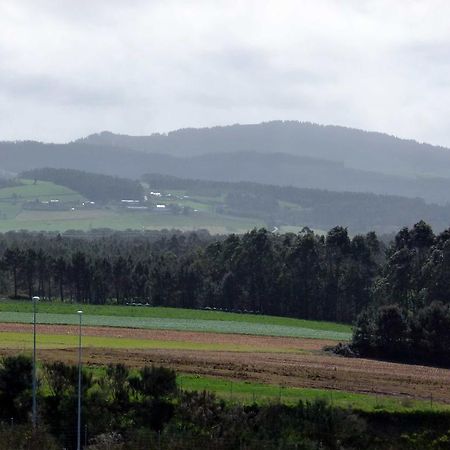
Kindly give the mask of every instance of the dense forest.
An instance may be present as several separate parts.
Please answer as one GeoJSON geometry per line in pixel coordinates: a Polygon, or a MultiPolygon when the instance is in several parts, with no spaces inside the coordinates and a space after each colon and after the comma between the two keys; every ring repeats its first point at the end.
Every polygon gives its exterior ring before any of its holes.
{"type": "Polygon", "coordinates": [[[80,233],[80,237],[12,232],[0,235],[0,291],[14,297],[38,295],[42,297],[98,304],[140,302],[155,305],[194,308],[206,307],[343,322],[350,322],[370,303],[372,282],[377,273],[379,262],[383,257],[376,233],[350,238],[346,229],[337,226],[325,236],[319,236],[307,229],[300,234],[275,235],[264,229],[250,231],[242,236],[234,235],[218,238],[202,238],[197,233],[167,236],[163,234],[159,240],[148,239],[145,233],[129,234],[119,232],[98,238],[80,233]]]}
{"type": "Polygon", "coordinates": [[[67,187],[83,195],[90,200],[102,203],[106,203],[110,201],[119,201],[123,199],[136,199],[141,200],[143,197],[143,189],[139,182],[128,179],[93,173],[70,169],[43,168],[31,170],[24,172],[20,175],[23,178],[53,182],[53,183],[67,187]]]}
{"type": "Polygon", "coordinates": [[[357,320],[351,346],[339,346],[334,350],[339,353],[353,352],[360,356],[379,358],[403,362],[426,364],[446,367],[450,367],[450,305],[439,302],[434,302],[427,306],[412,310],[402,308],[395,304],[384,306],[361,313],[357,320]]]}
{"type": "MultiPolygon", "coordinates": [[[[363,449],[371,450],[444,449],[449,437],[450,417],[447,413],[422,412],[401,414],[355,412],[335,407],[323,400],[301,402],[288,406],[279,402],[247,405],[221,400],[206,392],[190,392],[179,389],[176,383],[176,375],[172,370],[161,367],[145,367],[135,370],[119,364],[110,365],[101,371],[82,370],[82,387],[81,442],[84,450],[171,450],[182,449],[249,450],[272,449],[297,450],[340,450],[363,449]]],[[[31,431],[28,420],[31,403],[30,385],[32,378],[32,361],[25,356],[10,356],[0,360],[0,450],[54,450],[63,448],[71,450],[76,448],[77,367],[58,362],[44,363],[39,372],[38,428],[31,431]]]]}
{"type": "Polygon", "coordinates": [[[363,356],[371,356],[403,361],[419,362],[450,367],[450,231],[448,230],[436,236],[427,224],[420,222],[411,230],[404,228],[396,236],[394,241],[387,251],[386,261],[380,269],[380,273],[373,285],[372,292],[373,299],[369,308],[358,317],[351,346],[354,351],[363,356]]]}

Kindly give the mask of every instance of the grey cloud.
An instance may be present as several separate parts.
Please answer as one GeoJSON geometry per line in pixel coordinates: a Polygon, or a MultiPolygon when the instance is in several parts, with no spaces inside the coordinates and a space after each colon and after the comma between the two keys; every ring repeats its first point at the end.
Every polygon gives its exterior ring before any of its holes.
{"type": "Polygon", "coordinates": [[[410,61],[419,60],[428,64],[434,67],[443,65],[448,66],[450,63],[450,42],[428,42],[426,43],[421,42],[403,46],[397,49],[397,54],[404,55],[404,58],[410,61]]]}
{"type": "Polygon", "coordinates": [[[447,126],[450,98],[448,77],[450,30],[439,25],[450,7],[440,0],[397,2],[386,0],[304,0],[254,1],[206,0],[3,0],[0,5],[0,117],[10,117],[0,123],[0,138],[20,139],[32,131],[39,140],[70,140],[99,129],[142,134],[188,126],[204,126],[275,119],[295,119],[360,127],[450,146],[450,132],[447,126]]]}
{"type": "Polygon", "coordinates": [[[102,87],[88,86],[80,84],[74,84],[65,80],[58,79],[49,75],[28,75],[9,73],[2,71],[0,74],[0,91],[3,95],[27,101],[35,100],[42,101],[51,104],[57,104],[83,106],[111,106],[121,104],[126,100],[126,95],[115,89],[106,89],[102,87]]]}

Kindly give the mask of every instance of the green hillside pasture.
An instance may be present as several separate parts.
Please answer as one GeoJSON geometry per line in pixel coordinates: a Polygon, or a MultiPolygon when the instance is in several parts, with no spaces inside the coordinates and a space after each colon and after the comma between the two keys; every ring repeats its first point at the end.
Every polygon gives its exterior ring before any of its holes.
{"type": "MultiPolygon", "coordinates": [[[[137,350],[142,349],[188,350],[199,351],[231,351],[235,352],[294,353],[302,352],[302,350],[293,348],[284,348],[270,347],[260,348],[253,346],[241,344],[207,343],[203,343],[184,341],[141,339],[120,337],[94,336],[84,335],[82,340],[84,348],[127,349],[137,350]]],[[[55,349],[76,348],[78,345],[78,335],[43,334],[38,332],[37,337],[37,349],[55,349]]],[[[21,332],[0,332],[0,348],[7,349],[30,350],[33,345],[33,334],[21,332]]]]}
{"type": "Polygon", "coordinates": [[[21,180],[22,185],[13,187],[0,188],[0,212],[2,213],[0,223],[0,231],[3,231],[20,228],[26,228],[26,223],[21,223],[21,220],[16,220],[16,218],[21,212],[23,203],[36,200],[45,201],[56,199],[63,201],[81,201],[85,198],[73,190],[57,185],[53,183],[40,181],[35,185],[32,180],[21,180]],[[25,226],[20,227],[18,223],[25,226]]]}
{"type": "MultiPolygon", "coordinates": [[[[135,328],[176,329],[195,331],[205,331],[297,337],[308,337],[341,340],[348,340],[351,335],[351,327],[347,325],[328,322],[312,321],[290,318],[260,315],[243,314],[206,310],[199,310],[175,308],[89,305],[43,302],[38,305],[38,319],[47,323],[74,323],[77,319],[75,312],[81,308],[85,313],[85,322],[94,325],[117,326],[127,326],[135,328]]],[[[31,320],[32,302],[3,300],[0,303],[0,322],[18,322],[27,323],[31,320]]]]}
{"type": "Polygon", "coordinates": [[[32,201],[36,199],[45,200],[58,199],[62,201],[75,201],[84,200],[85,198],[77,192],[70,189],[50,182],[38,181],[36,185],[33,180],[20,180],[23,184],[19,186],[2,188],[0,190],[0,201],[14,203],[12,202],[32,201]]]}
{"type": "MultiPolygon", "coordinates": [[[[243,233],[254,228],[261,228],[265,224],[257,220],[221,216],[202,212],[193,213],[189,215],[176,215],[160,213],[153,213],[138,211],[118,211],[106,209],[56,212],[24,211],[15,216],[18,212],[16,207],[13,214],[7,212],[7,220],[0,220],[0,231],[8,231],[16,229],[25,229],[33,231],[64,231],[74,229],[86,231],[97,228],[108,228],[118,230],[149,230],[176,229],[184,231],[190,231],[202,229],[206,229],[212,234],[243,233]]],[[[0,212],[2,209],[2,204],[0,199],[0,212]]]]}
{"type": "Polygon", "coordinates": [[[308,401],[322,399],[336,406],[366,411],[378,411],[401,412],[450,410],[450,406],[437,403],[430,404],[430,402],[387,396],[378,396],[366,394],[353,393],[344,391],[305,388],[287,387],[243,381],[233,381],[224,379],[194,375],[183,374],[178,376],[178,384],[182,389],[190,391],[209,391],[221,398],[246,404],[256,403],[279,402],[294,404],[301,400],[308,401]]]}
{"type": "MultiPolygon", "coordinates": [[[[349,340],[350,333],[314,329],[271,324],[217,320],[187,319],[173,319],[169,318],[92,315],[84,314],[83,323],[87,326],[97,326],[150,329],[167,330],[192,331],[270,336],[322,339],[341,341],[349,340]]],[[[39,313],[37,321],[42,324],[68,324],[75,325],[79,322],[77,314],[61,314],[39,313]]],[[[9,323],[32,323],[32,317],[31,313],[17,312],[0,312],[0,322],[9,323]]]]}
{"type": "Polygon", "coordinates": [[[186,205],[199,210],[188,215],[179,215],[110,209],[79,210],[71,211],[35,211],[22,209],[22,203],[36,200],[45,201],[56,199],[63,201],[81,201],[85,199],[82,195],[68,188],[49,182],[39,181],[35,185],[33,180],[20,180],[23,184],[19,186],[0,189],[0,232],[21,229],[33,231],[64,231],[74,229],[86,231],[95,228],[109,228],[119,230],[135,229],[139,230],[148,229],[178,229],[184,231],[207,229],[213,234],[242,233],[252,229],[264,226],[263,222],[253,219],[223,216],[214,214],[210,206],[202,203],[186,199],[186,205]]]}

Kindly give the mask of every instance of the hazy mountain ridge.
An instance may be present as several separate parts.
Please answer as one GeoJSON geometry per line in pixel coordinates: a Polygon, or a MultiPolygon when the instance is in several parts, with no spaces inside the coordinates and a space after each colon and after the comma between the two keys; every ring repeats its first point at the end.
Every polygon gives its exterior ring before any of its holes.
{"type": "Polygon", "coordinates": [[[429,202],[448,203],[450,196],[450,150],[443,148],[399,139],[391,136],[340,127],[318,125],[296,122],[270,122],[257,125],[237,125],[200,129],[185,129],[164,134],[136,137],[103,132],[66,144],[47,144],[36,142],[0,142],[0,170],[16,173],[42,167],[66,168],[90,171],[137,179],[145,173],[158,173],[182,177],[221,181],[244,181],[309,188],[325,189],[333,191],[372,192],[377,194],[406,196],[411,198],[420,197],[429,202]]]}
{"type": "Polygon", "coordinates": [[[88,136],[75,142],[119,147],[148,152],[155,152],[180,156],[197,156],[209,153],[226,153],[238,151],[254,151],[262,153],[285,153],[343,162],[347,167],[390,174],[411,176],[419,174],[442,177],[448,177],[450,172],[450,150],[445,148],[403,139],[381,133],[329,125],[319,125],[306,122],[286,121],[274,121],[258,124],[228,126],[196,129],[192,128],[181,129],[164,134],[153,134],[149,136],[131,136],[104,132],[88,136]]]}

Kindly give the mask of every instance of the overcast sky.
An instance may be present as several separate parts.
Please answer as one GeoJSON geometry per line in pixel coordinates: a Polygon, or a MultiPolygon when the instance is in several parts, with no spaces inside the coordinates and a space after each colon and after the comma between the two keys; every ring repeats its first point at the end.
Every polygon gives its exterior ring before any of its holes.
{"type": "Polygon", "coordinates": [[[291,119],[375,130],[450,147],[450,2],[446,0],[245,0],[0,0],[0,140],[27,139],[62,142],[103,130],[132,134],[148,134],[180,128],[259,122],[277,119],[291,119]]]}

